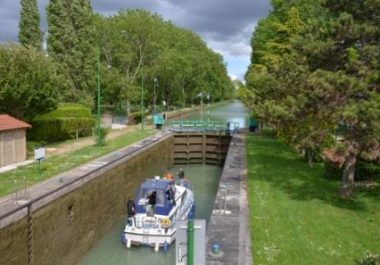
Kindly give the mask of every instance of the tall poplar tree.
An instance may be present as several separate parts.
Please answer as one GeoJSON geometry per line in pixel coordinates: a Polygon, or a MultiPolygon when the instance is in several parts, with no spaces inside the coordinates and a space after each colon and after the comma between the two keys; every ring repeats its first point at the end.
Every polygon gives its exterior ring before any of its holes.
{"type": "Polygon", "coordinates": [[[21,0],[21,9],[19,27],[19,33],[18,38],[21,44],[25,46],[29,46],[34,47],[41,51],[42,47],[42,33],[40,29],[40,17],[38,8],[36,0],[21,0]]]}
{"type": "Polygon", "coordinates": [[[89,0],[50,0],[47,10],[48,28],[48,52],[51,57],[61,64],[63,69],[71,79],[72,85],[72,89],[66,95],[66,101],[80,101],[88,105],[92,105],[92,99],[95,93],[95,78],[96,54],[95,31],[93,20],[93,11],[89,0]]]}

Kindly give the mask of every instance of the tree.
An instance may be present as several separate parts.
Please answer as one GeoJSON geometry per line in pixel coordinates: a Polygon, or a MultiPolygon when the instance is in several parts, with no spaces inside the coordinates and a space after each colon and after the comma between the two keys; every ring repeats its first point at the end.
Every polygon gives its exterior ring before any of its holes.
{"type": "Polygon", "coordinates": [[[21,119],[31,120],[36,115],[45,113],[55,108],[60,98],[59,91],[64,90],[67,83],[64,78],[59,74],[58,69],[55,63],[43,53],[34,49],[28,48],[18,45],[2,45],[0,48],[0,113],[6,113],[21,119]]]}
{"type": "Polygon", "coordinates": [[[202,39],[193,32],[179,28],[170,22],[165,21],[158,15],[142,10],[121,10],[118,14],[107,18],[96,16],[97,38],[100,44],[103,81],[102,85],[105,102],[111,109],[126,105],[126,101],[139,106],[141,98],[142,72],[144,77],[144,100],[145,104],[149,103],[166,101],[167,105],[183,106],[192,102],[194,96],[202,91],[211,94],[214,101],[232,97],[233,93],[233,87],[227,75],[226,67],[223,63],[223,58],[209,49],[202,39]]]}
{"type": "Polygon", "coordinates": [[[21,0],[21,9],[19,27],[19,33],[18,38],[21,44],[25,46],[29,46],[41,50],[42,48],[42,33],[40,29],[40,17],[38,8],[37,4],[37,0],[21,0]]]}
{"type": "Polygon", "coordinates": [[[252,50],[251,64],[246,75],[247,88],[250,92],[245,92],[243,98],[253,110],[257,116],[271,125],[277,130],[280,139],[301,149],[310,155],[332,143],[335,132],[338,126],[345,128],[342,132],[345,161],[342,178],[342,195],[349,196],[352,190],[357,157],[364,155],[376,159],[380,152],[380,114],[379,108],[380,78],[379,74],[380,62],[378,47],[380,32],[377,26],[380,18],[378,4],[373,0],[361,1],[336,0],[328,1],[307,1],[303,0],[289,1],[275,0],[274,9],[268,17],[259,23],[252,39],[252,50]]]}
{"type": "Polygon", "coordinates": [[[79,101],[87,105],[92,105],[95,92],[96,58],[95,27],[93,21],[93,11],[89,0],[51,0],[47,8],[48,30],[48,53],[53,59],[61,64],[62,69],[67,75],[72,83],[72,88],[66,94],[65,101],[79,101]]]}

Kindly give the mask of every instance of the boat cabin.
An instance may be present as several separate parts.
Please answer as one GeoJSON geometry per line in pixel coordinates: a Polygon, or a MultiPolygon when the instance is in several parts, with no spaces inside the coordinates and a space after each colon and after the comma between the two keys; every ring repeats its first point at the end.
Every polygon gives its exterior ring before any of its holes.
{"type": "Polygon", "coordinates": [[[147,208],[151,205],[154,211],[154,214],[163,215],[169,215],[170,212],[175,204],[175,187],[173,181],[165,179],[148,179],[143,182],[137,192],[136,197],[136,212],[142,214],[147,212],[147,208]],[[156,197],[152,200],[151,198],[152,196],[156,197]],[[154,201],[154,205],[152,205],[152,201],[154,201]]]}

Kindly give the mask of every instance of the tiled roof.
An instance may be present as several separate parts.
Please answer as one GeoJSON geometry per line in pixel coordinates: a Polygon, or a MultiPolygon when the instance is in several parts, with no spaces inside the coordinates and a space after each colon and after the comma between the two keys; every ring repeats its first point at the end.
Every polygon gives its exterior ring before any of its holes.
{"type": "Polygon", "coordinates": [[[0,115],[0,132],[2,131],[13,130],[18,129],[29,128],[32,126],[27,123],[12,117],[6,114],[2,114],[4,115],[0,115]]]}

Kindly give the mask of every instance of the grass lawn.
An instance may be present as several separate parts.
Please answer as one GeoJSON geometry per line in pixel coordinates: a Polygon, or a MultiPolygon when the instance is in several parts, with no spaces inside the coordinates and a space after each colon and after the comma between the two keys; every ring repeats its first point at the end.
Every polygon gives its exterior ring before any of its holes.
{"type": "Polygon", "coordinates": [[[106,145],[101,147],[98,147],[94,145],[85,147],[76,151],[57,156],[53,156],[41,162],[41,171],[39,171],[38,163],[34,163],[30,165],[18,168],[14,170],[0,174],[0,196],[4,196],[24,187],[24,176],[26,179],[27,186],[31,185],[66,171],[79,165],[118,149],[136,142],[154,133],[155,131],[151,129],[146,129],[143,131],[137,130],[108,141],[106,145]]]}
{"type": "Polygon", "coordinates": [[[354,198],[347,200],[342,199],[338,196],[339,182],[325,179],[322,165],[317,165],[312,169],[293,151],[276,140],[267,136],[249,136],[247,142],[248,176],[248,185],[252,239],[255,265],[269,264],[288,265],[345,265],[355,264],[355,259],[364,257],[367,252],[380,253],[380,188],[364,192],[357,191],[354,198]]]}

